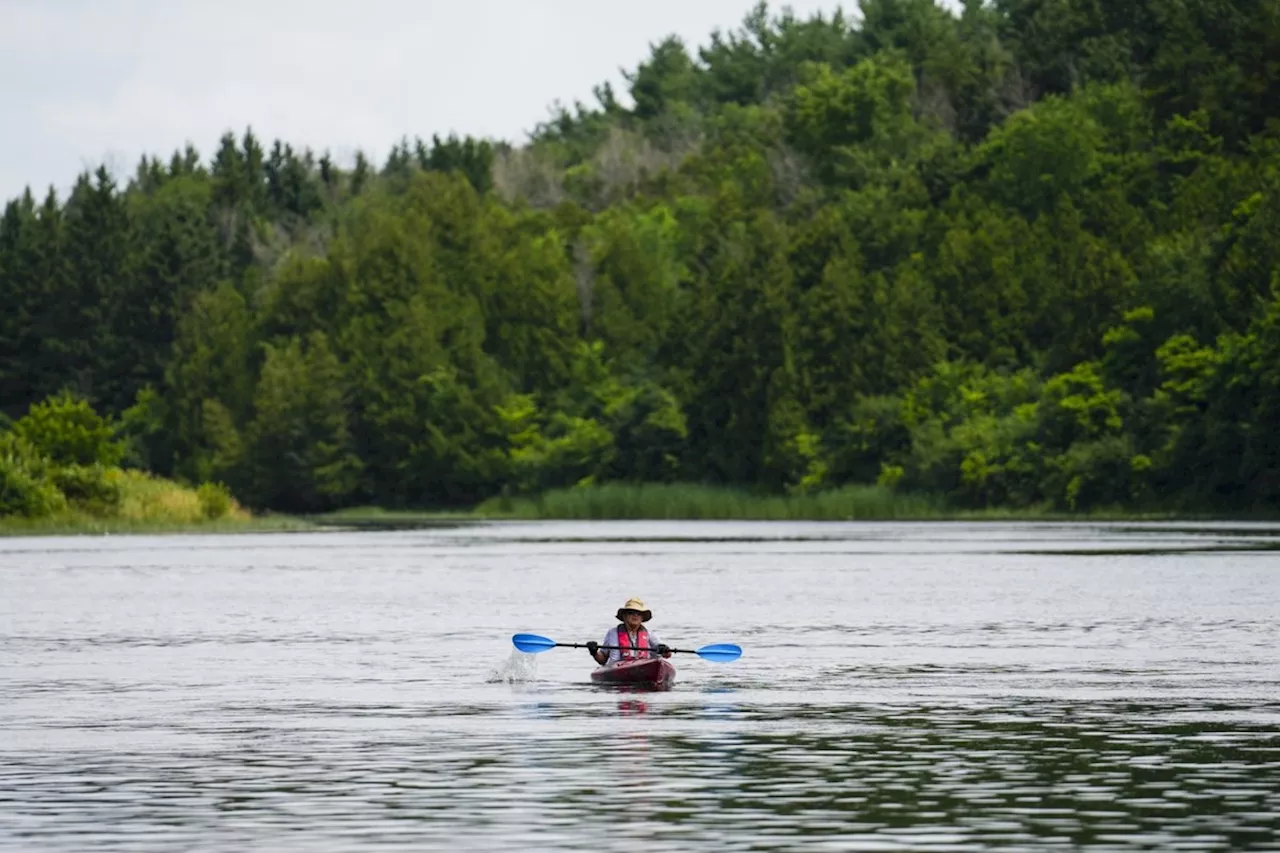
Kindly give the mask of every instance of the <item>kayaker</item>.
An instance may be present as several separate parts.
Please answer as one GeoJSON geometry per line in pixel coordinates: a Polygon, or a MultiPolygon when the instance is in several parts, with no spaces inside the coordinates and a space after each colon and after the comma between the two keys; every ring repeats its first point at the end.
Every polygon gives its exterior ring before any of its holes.
{"type": "Polygon", "coordinates": [[[619,624],[609,630],[602,643],[588,642],[587,649],[596,662],[603,665],[615,663],[621,660],[659,655],[667,659],[672,655],[669,647],[659,642],[657,637],[642,624],[652,619],[652,613],[639,598],[630,598],[616,613],[619,624]]]}

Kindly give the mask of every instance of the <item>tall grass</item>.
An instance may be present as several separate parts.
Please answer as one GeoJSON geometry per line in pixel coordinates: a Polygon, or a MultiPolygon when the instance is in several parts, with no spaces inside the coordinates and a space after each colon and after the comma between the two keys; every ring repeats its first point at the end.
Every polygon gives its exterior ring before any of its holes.
{"type": "Polygon", "coordinates": [[[474,522],[477,518],[467,509],[437,510],[432,509],[414,510],[391,510],[374,506],[362,506],[341,509],[321,514],[305,516],[305,521],[320,528],[365,529],[374,530],[403,529],[415,529],[442,526],[455,526],[462,523],[474,522]]]}
{"type": "Polygon", "coordinates": [[[955,515],[940,497],[900,493],[880,486],[852,486],[810,495],[761,495],[738,489],[686,484],[607,484],[595,487],[556,490],[528,498],[493,498],[476,507],[475,514],[483,517],[529,519],[665,519],[718,520],[874,520],[932,518],[955,515]]]}
{"type": "Polygon", "coordinates": [[[142,472],[130,470],[122,472],[122,496],[116,515],[119,519],[132,522],[145,521],[178,524],[194,524],[225,516],[234,519],[248,520],[249,514],[231,501],[222,507],[213,507],[211,501],[203,500],[200,492],[167,480],[156,478],[142,472]]]}
{"type": "Polygon", "coordinates": [[[0,516],[0,536],[51,536],[183,533],[217,534],[226,533],[313,532],[322,529],[306,520],[287,516],[256,516],[249,519],[224,518],[192,523],[155,520],[132,520],[115,517],[103,517],[77,512],[69,512],[35,519],[15,516],[0,516]]]}
{"type": "Polygon", "coordinates": [[[236,530],[249,526],[272,529],[288,529],[290,524],[256,519],[236,502],[224,487],[212,483],[192,488],[136,470],[109,469],[103,476],[115,499],[108,504],[101,502],[71,502],[66,509],[38,518],[11,516],[0,517],[0,535],[132,532],[196,529],[205,530],[236,530]]]}

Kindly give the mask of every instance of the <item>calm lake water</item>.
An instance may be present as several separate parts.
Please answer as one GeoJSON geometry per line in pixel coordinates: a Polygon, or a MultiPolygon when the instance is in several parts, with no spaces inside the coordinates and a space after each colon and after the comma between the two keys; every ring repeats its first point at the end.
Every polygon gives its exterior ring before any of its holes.
{"type": "Polygon", "coordinates": [[[0,851],[131,850],[980,850],[985,849],[1280,850],[1280,527],[1257,525],[674,523],[515,523],[411,531],[221,536],[99,537],[0,540],[0,851]],[[629,694],[590,685],[587,652],[561,648],[533,657],[514,652],[509,636],[526,630],[571,643],[601,638],[623,600],[636,594],[650,605],[661,640],[686,649],[721,640],[743,645],[744,657],[724,665],[681,654],[672,690],[629,694]]]}

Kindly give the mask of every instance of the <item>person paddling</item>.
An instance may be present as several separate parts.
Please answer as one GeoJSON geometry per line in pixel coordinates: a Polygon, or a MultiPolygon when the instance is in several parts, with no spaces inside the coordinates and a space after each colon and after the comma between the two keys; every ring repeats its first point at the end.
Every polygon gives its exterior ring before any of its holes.
{"type": "Polygon", "coordinates": [[[652,613],[639,598],[630,598],[616,613],[619,624],[609,630],[601,643],[589,642],[586,647],[594,660],[601,665],[613,664],[625,659],[659,656],[670,658],[671,650],[643,625],[652,618],[652,613]]]}

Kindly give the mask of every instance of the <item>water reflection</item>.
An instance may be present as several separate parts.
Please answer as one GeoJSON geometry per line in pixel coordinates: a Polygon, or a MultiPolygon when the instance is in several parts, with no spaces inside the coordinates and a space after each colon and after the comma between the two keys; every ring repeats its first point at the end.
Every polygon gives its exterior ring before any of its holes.
{"type": "Polygon", "coordinates": [[[989,849],[1236,850],[1280,848],[1280,587],[1276,554],[1178,553],[1191,545],[1253,546],[1276,532],[1240,525],[1219,528],[891,525],[656,527],[576,525],[313,537],[143,538],[137,544],[20,543],[0,557],[0,851],[345,850],[984,850],[989,849]],[[594,614],[611,611],[618,589],[583,590],[582,575],[604,566],[627,581],[647,577],[662,593],[663,637],[741,639],[751,654],[728,666],[690,659],[669,691],[591,684],[585,654],[522,655],[509,649],[510,626],[531,620],[572,638],[598,635],[594,614]]]}
{"type": "Polygon", "coordinates": [[[296,710],[296,725],[250,747],[242,733],[230,734],[224,751],[12,752],[0,776],[0,810],[4,849],[52,849],[74,837],[76,846],[141,850],[200,849],[211,825],[240,838],[266,840],[288,825],[297,839],[329,849],[410,844],[419,849],[491,849],[499,839],[536,848],[617,849],[626,840],[664,851],[714,843],[754,849],[792,849],[801,838],[838,847],[958,849],[1056,844],[1118,849],[1258,849],[1280,838],[1280,738],[1274,725],[1178,720],[1205,711],[1197,705],[1086,704],[900,708],[793,705],[737,706],[734,726],[708,729],[698,724],[698,704],[666,706],[634,696],[616,700],[617,723],[602,725],[593,708],[553,701],[540,729],[515,729],[509,707],[457,707],[440,717],[486,717],[488,732],[433,731],[429,726],[376,730],[344,737],[302,725],[312,712],[296,710]]]}

